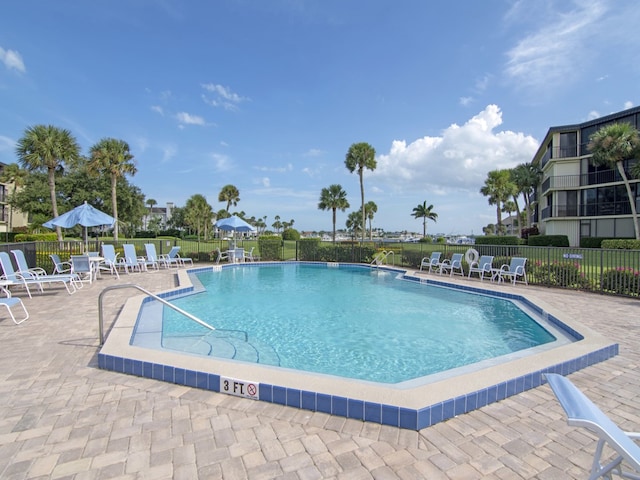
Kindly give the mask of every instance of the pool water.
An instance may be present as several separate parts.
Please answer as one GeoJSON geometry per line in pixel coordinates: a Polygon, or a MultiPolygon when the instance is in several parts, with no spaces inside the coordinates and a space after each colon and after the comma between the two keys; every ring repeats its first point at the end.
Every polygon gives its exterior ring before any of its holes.
{"type": "Polygon", "coordinates": [[[353,266],[328,267],[326,265],[276,264],[249,268],[231,268],[196,274],[206,291],[172,300],[174,304],[217,328],[212,333],[168,308],[163,311],[163,345],[193,352],[193,345],[200,345],[199,353],[233,359],[383,383],[397,383],[490,359],[554,341],[554,337],[516,304],[509,300],[398,279],[396,273],[353,266]]]}

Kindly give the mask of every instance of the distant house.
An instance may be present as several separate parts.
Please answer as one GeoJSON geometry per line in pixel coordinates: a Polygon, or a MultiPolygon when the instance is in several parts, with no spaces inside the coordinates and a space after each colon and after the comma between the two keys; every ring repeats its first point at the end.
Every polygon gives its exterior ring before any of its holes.
{"type": "Polygon", "coordinates": [[[163,229],[167,228],[168,221],[171,219],[173,210],[175,206],[173,202],[167,202],[165,207],[158,207],[154,206],[153,208],[147,210],[146,214],[142,217],[142,221],[143,229],[147,230],[150,224],[151,220],[155,219],[159,219],[161,228],[163,229]]]}
{"type": "MultiPolygon", "coordinates": [[[[12,232],[15,227],[24,227],[28,225],[28,216],[19,210],[12,208],[9,202],[10,197],[15,189],[15,184],[11,183],[0,183],[0,233],[12,232]]],[[[0,175],[7,164],[0,162],[0,175]]]]}
{"type": "MultiPolygon", "coordinates": [[[[533,221],[537,223],[541,234],[552,235],[567,235],[571,246],[579,246],[581,238],[590,237],[619,238],[634,238],[635,234],[628,195],[617,169],[593,165],[588,147],[591,135],[604,126],[614,123],[627,122],[637,129],[640,125],[640,106],[579,124],[551,127],[531,162],[539,165],[543,172],[542,182],[537,192],[538,203],[533,221]]],[[[640,180],[631,178],[630,169],[639,159],[624,161],[624,168],[629,179],[636,208],[640,213],[640,180]]]]}
{"type": "Polygon", "coordinates": [[[510,215],[502,220],[502,225],[506,228],[505,234],[511,236],[519,234],[519,231],[517,215],[510,215]]]}

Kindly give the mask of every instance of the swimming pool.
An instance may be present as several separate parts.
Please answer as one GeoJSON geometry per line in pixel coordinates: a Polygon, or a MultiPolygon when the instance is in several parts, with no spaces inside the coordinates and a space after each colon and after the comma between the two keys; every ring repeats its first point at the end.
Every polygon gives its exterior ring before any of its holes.
{"type": "Polygon", "coordinates": [[[165,306],[163,313],[162,347],[194,353],[384,383],[398,383],[550,343],[557,339],[512,300],[412,282],[392,273],[351,265],[329,268],[323,264],[276,264],[257,268],[227,269],[220,272],[200,272],[196,279],[203,287],[203,292],[175,299],[172,303],[216,328],[212,332],[165,306]]]}
{"type": "MultiPolygon", "coordinates": [[[[619,352],[617,344],[581,325],[579,321],[544,303],[544,289],[514,287],[461,279],[451,279],[383,267],[384,271],[425,287],[430,285],[445,286],[453,289],[515,300],[567,334],[575,340],[560,345],[556,342],[467,366],[395,384],[387,384],[272,366],[182,353],[159,348],[162,333],[155,324],[146,322],[141,314],[144,306],[161,304],[149,297],[138,296],[126,302],[98,355],[98,368],[212,391],[232,394],[271,403],[410,429],[417,430],[541,385],[544,373],[553,372],[565,375],[615,356],[619,352]],[[131,344],[134,332],[143,341],[136,345],[131,344]]],[[[196,292],[200,287],[189,274],[204,272],[220,273],[227,269],[261,268],[257,264],[241,265],[207,266],[177,272],[178,288],[157,294],[162,298],[171,299],[196,292]]]]}

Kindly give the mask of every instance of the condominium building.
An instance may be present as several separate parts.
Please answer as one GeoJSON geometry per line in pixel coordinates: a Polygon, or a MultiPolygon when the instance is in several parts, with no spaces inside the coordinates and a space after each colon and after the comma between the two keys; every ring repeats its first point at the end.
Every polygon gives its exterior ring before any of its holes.
{"type": "MultiPolygon", "coordinates": [[[[588,146],[592,134],[604,126],[614,123],[627,122],[636,128],[640,128],[640,106],[579,124],[551,127],[531,162],[541,166],[543,173],[542,181],[537,193],[538,202],[534,218],[542,235],[567,235],[571,246],[579,246],[581,238],[590,237],[613,238],[635,238],[629,198],[624,183],[617,169],[593,164],[588,146]]],[[[631,183],[631,188],[636,207],[640,212],[640,180],[631,177],[630,168],[638,159],[624,161],[624,169],[631,183]]]]}
{"type": "MultiPolygon", "coordinates": [[[[11,195],[15,189],[15,184],[11,183],[0,183],[0,233],[12,232],[15,227],[24,227],[28,225],[28,220],[27,216],[17,209],[11,207],[9,200],[11,195]]],[[[0,175],[7,164],[0,162],[0,175]]],[[[0,241],[4,241],[5,237],[0,235],[0,241]]]]}

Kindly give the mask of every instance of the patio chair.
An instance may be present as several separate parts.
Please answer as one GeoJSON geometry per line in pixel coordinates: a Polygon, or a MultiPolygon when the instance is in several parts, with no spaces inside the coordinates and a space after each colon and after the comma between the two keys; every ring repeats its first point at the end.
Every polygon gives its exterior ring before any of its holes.
{"type": "Polygon", "coordinates": [[[168,254],[160,255],[161,260],[165,261],[168,267],[175,265],[178,267],[181,266],[186,266],[187,262],[193,265],[193,261],[192,258],[186,257],[181,257],[179,254],[180,246],[174,246],[169,252],[168,254]]]}
{"type": "Polygon", "coordinates": [[[146,271],[146,266],[144,262],[141,262],[137,255],[134,244],[124,244],[123,247],[124,253],[124,257],[117,263],[117,267],[124,268],[127,274],[134,271],[142,272],[144,268],[146,271]]]}
{"type": "Polygon", "coordinates": [[[463,253],[454,253],[450,259],[445,259],[440,265],[439,272],[440,274],[445,273],[449,270],[449,275],[452,276],[456,274],[464,276],[464,272],[462,264],[463,253]]]}
{"type": "Polygon", "coordinates": [[[518,281],[527,285],[528,284],[525,266],[527,258],[521,257],[513,257],[511,260],[509,265],[502,265],[501,269],[497,272],[498,276],[498,282],[502,282],[505,278],[510,280],[514,286],[518,281]]]}
{"type": "Polygon", "coordinates": [[[217,254],[216,259],[216,264],[219,264],[221,260],[229,260],[229,256],[228,251],[224,251],[224,252],[219,248],[217,248],[216,251],[217,254]]]}
{"type": "Polygon", "coordinates": [[[494,257],[489,255],[482,255],[477,262],[473,262],[469,265],[469,269],[468,278],[471,278],[472,273],[478,273],[480,279],[482,282],[485,274],[492,275],[493,268],[492,263],[494,257]]]}
{"type": "Polygon", "coordinates": [[[640,479],[640,447],[633,441],[640,438],[640,433],[630,432],[625,432],[621,429],[609,418],[568,379],[558,374],[548,373],[544,375],[557,399],[567,416],[567,424],[571,426],[583,427],[598,438],[589,478],[591,480],[599,478],[611,478],[611,474],[614,473],[624,478],[640,479]],[[605,443],[618,454],[606,464],[602,465],[601,460],[605,443]],[[622,466],[623,461],[637,473],[633,474],[622,466]]]}
{"type": "Polygon", "coordinates": [[[7,252],[0,252],[0,266],[2,267],[3,273],[2,280],[7,281],[6,287],[13,286],[20,286],[25,288],[30,298],[32,297],[29,285],[36,285],[42,293],[44,291],[43,282],[50,283],[57,282],[64,283],[65,287],[70,294],[75,292],[75,287],[72,282],[70,275],[64,275],[60,278],[56,275],[51,276],[51,279],[43,278],[34,274],[23,275],[15,271],[9,255],[7,252]]]}
{"type": "Polygon", "coordinates": [[[116,278],[120,278],[118,270],[117,262],[118,262],[117,258],[118,254],[116,253],[113,245],[107,244],[102,244],[102,254],[103,260],[97,265],[97,269],[98,273],[101,271],[107,271],[111,274],[116,276],[116,278]]]}
{"type": "Polygon", "coordinates": [[[0,298],[0,305],[3,305],[7,310],[14,323],[17,325],[20,324],[29,318],[29,314],[24,304],[21,299],[10,296],[6,298],[0,298]],[[24,317],[17,320],[11,308],[17,305],[20,305],[24,313],[24,317]]]}
{"type": "Polygon", "coordinates": [[[254,254],[255,247],[252,247],[249,252],[244,254],[244,257],[245,261],[250,262],[259,261],[260,259],[260,257],[254,254]]]}
{"type": "Polygon", "coordinates": [[[428,267],[428,272],[431,273],[433,269],[439,269],[441,264],[440,260],[441,256],[441,252],[432,252],[430,257],[426,257],[422,258],[420,265],[420,271],[422,271],[424,267],[428,267]]]}
{"type": "Polygon", "coordinates": [[[67,274],[71,273],[72,264],[69,262],[65,262],[61,260],[59,254],[49,254],[50,257],[54,265],[53,274],[67,274]]]}
{"type": "Polygon", "coordinates": [[[72,255],[71,258],[72,272],[77,276],[76,283],[78,286],[82,286],[85,282],[92,283],[96,276],[96,268],[92,265],[88,255],[72,255]]]}
{"type": "Polygon", "coordinates": [[[147,254],[147,259],[146,261],[147,265],[155,265],[154,268],[159,271],[161,265],[164,267],[168,267],[168,266],[164,259],[160,258],[156,252],[156,243],[144,243],[144,249],[147,254]]]}
{"type": "Polygon", "coordinates": [[[54,283],[63,283],[68,293],[71,294],[75,293],[76,289],[75,281],[76,279],[72,273],[54,274],[49,274],[43,269],[39,267],[29,268],[23,250],[11,250],[17,265],[17,274],[28,280],[34,280],[40,283],[41,289],[43,283],[51,284],[54,283]]]}

